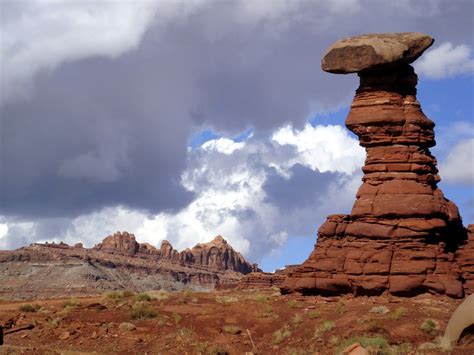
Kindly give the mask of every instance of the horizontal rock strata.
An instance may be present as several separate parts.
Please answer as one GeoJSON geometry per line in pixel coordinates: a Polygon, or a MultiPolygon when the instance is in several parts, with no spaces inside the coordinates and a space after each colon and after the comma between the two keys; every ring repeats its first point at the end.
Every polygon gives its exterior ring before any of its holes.
{"type": "Polygon", "coordinates": [[[408,63],[417,58],[433,42],[418,34],[409,37],[416,40],[405,41],[407,34],[398,39],[396,34],[387,42],[379,41],[383,34],[364,43],[364,36],[346,40],[347,49],[342,41],[336,47],[339,54],[336,61],[331,48],[323,62],[323,67],[329,71],[347,73],[359,70],[360,84],[346,120],[346,126],[359,137],[360,145],[366,148],[367,156],[363,169],[364,175],[350,215],[331,215],[319,229],[317,244],[307,261],[289,275],[281,288],[283,292],[299,292],[307,294],[330,294],[353,293],[357,295],[374,295],[388,292],[394,295],[409,296],[424,292],[437,293],[457,297],[473,292],[473,228],[469,227],[469,237],[454,203],[446,199],[437,184],[440,180],[436,166],[436,160],[428,149],[435,145],[434,134],[434,123],[424,115],[416,98],[417,75],[408,63]],[[354,44],[370,46],[375,53],[393,50],[393,56],[383,56],[383,60],[376,61],[370,56],[356,67],[352,57],[354,44]],[[398,41],[409,47],[405,51],[398,41]]]}

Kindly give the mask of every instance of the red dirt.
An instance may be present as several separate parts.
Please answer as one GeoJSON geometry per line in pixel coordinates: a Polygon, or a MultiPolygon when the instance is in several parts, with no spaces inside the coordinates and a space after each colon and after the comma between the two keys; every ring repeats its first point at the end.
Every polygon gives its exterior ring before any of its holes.
{"type": "MultiPolygon", "coordinates": [[[[208,293],[168,293],[166,300],[153,300],[148,303],[158,314],[156,318],[144,320],[132,320],[130,314],[134,296],[112,301],[103,296],[75,299],[80,303],[61,315],[63,305],[68,299],[39,300],[35,303],[44,307],[36,312],[20,312],[19,307],[27,303],[18,302],[0,303],[0,324],[7,324],[9,319],[15,320],[12,330],[27,324],[34,324],[35,328],[5,335],[5,345],[0,348],[0,353],[11,354],[49,354],[69,352],[89,353],[94,352],[128,354],[217,354],[221,353],[242,354],[249,352],[256,354],[332,354],[343,344],[344,340],[354,336],[383,336],[394,350],[398,346],[400,353],[415,353],[422,343],[434,343],[437,336],[442,335],[451,314],[461,301],[448,298],[423,295],[410,299],[385,296],[377,297],[341,297],[337,298],[282,296],[274,290],[255,290],[237,291],[233,290],[208,293]],[[419,328],[426,319],[436,320],[440,329],[429,334],[419,328]],[[334,321],[334,328],[315,338],[315,332],[325,321],[334,321]],[[383,305],[391,311],[385,314],[379,314],[369,311],[374,307],[383,305]],[[224,332],[225,325],[235,325],[241,333],[235,335],[224,332]],[[121,330],[119,326],[123,321],[137,326],[134,330],[121,330]],[[288,336],[279,341],[275,332],[286,327],[288,336]],[[394,315],[401,306],[407,313],[398,318],[394,315]],[[100,304],[108,306],[103,310],[97,309],[100,304]],[[60,318],[55,326],[54,318],[60,318]]],[[[453,354],[474,354],[474,345],[465,345],[454,349],[453,354]]],[[[420,353],[436,354],[441,352],[438,348],[420,353]]]]}

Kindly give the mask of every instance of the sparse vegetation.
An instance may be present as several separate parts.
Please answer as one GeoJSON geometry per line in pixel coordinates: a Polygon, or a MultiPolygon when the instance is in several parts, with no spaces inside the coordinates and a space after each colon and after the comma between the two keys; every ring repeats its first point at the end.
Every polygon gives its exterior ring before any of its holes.
{"type": "Polygon", "coordinates": [[[229,353],[229,351],[222,346],[220,345],[212,345],[209,349],[208,347],[206,354],[211,355],[228,355],[229,353]]]}
{"type": "Polygon", "coordinates": [[[154,318],[157,316],[157,312],[153,309],[145,302],[137,302],[132,305],[131,314],[131,318],[136,320],[143,319],[154,318]]]}
{"type": "Polygon", "coordinates": [[[287,304],[289,308],[292,308],[293,309],[298,307],[298,302],[295,300],[289,300],[287,304]]]}
{"type": "Polygon", "coordinates": [[[338,336],[334,335],[332,335],[329,339],[329,343],[330,345],[335,346],[339,344],[340,342],[340,340],[338,336]]]}
{"type": "Polygon", "coordinates": [[[23,312],[33,313],[39,311],[41,308],[41,306],[37,304],[24,304],[19,307],[19,310],[23,312]]]}
{"type": "Polygon", "coordinates": [[[139,293],[134,296],[134,300],[137,302],[148,302],[154,299],[149,295],[146,293],[139,293]]]}
{"type": "Polygon", "coordinates": [[[221,303],[228,304],[238,302],[239,300],[237,297],[233,296],[216,296],[215,298],[216,302],[221,303]]]}
{"type": "Polygon", "coordinates": [[[123,331],[132,331],[136,329],[136,326],[134,324],[126,322],[124,322],[119,325],[119,329],[123,331]]]}
{"type": "Polygon", "coordinates": [[[106,298],[112,300],[120,300],[124,298],[124,293],[121,291],[111,291],[106,293],[106,298]]]}
{"type": "Polygon", "coordinates": [[[175,323],[175,324],[179,324],[182,320],[183,318],[180,314],[176,313],[173,313],[172,317],[175,323]]]}
{"type": "Polygon", "coordinates": [[[135,292],[129,289],[127,289],[123,291],[123,297],[126,298],[133,297],[135,294],[135,292]]]}
{"type": "Polygon", "coordinates": [[[344,349],[352,344],[356,343],[360,343],[364,348],[370,347],[378,350],[385,354],[386,352],[387,354],[390,347],[388,341],[384,338],[380,336],[369,337],[365,336],[355,336],[343,341],[336,351],[336,354],[340,354],[344,349]]]}
{"type": "Polygon", "coordinates": [[[295,314],[292,319],[291,322],[295,325],[299,325],[303,323],[303,319],[301,315],[297,314],[295,314]]]}
{"type": "Polygon", "coordinates": [[[270,317],[273,313],[273,309],[271,305],[267,304],[265,304],[263,308],[261,313],[259,315],[258,313],[258,318],[265,318],[270,317]]]}
{"type": "Polygon", "coordinates": [[[242,333],[240,327],[233,325],[225,325],[222,329],[224,333],[230,334],[234,335],[242,333]]]}
{"type": "Polygon", "coordinates": [[[313,310],[313,311],[308,312],[308,318],[313,319],[320,317],[320,313],[317,311],[313,310]]]}
{"type": "Polygon", "coordinates": [[[377,320],[373,320],[369,322],[368,321],[366,328],[368,332],[375,333],[385,333],[386,331],[385,327],[378,321],[377,320]]]}
{"type": "Polygon", "coordinates": [[[259,294],[255,295],[254,299],[255,301],[264,303],[269,301],[270,299],[270,297],[266,295],[262,294],[259,294]]]}
{"type": "Polygon", "coordinates": [[[276,344],[278,344],[284,341],[284,340],[292,335],[292,333],[288,325],[285,325],[284,327],[273,332],[273,342],[276,344]]]}
{"type": "Polygon", "coordinates": [[[71,307],[75,307],[73,308],[80,306],[80,303],[78,299],[74,298],[70,298],[70,299],[62,303],[62,308],[71,307]]]}
{"type": "Polygon", "coordinates": [[[347,310],[347,306],[345,301],[341,299],[341,300],[338,301],[337,309],[336,310],[338,314],[344,314],[347,310]]]}
{"type": "Polygon", "coordinates": [[[168,292],[164,290],[160,290],[154,293],[153,292],[153,296],[156,300],[161,301],[165,301],[169,299],[169,297],[170,297],[168,292]]]}
{"type": "Polygon", "coordinates": [[[436,321],[431,319],[427,319],[421,324],[420,329],[424,331],[426,333],[430,335],[436,335],[438,331],[439,327],[439,325],[436,321]]]}
{"type": "Polygon", "coordinates": [[[389,315],[390,319],[395,320],[397,320],[401,318],[406,315],[407,311],[404,307],[398,307],[389,315]]]}
{"type": "Polygon", "coordinates": [[[369,312],[372,313],[382,315],[389,313],[390,311],[387,307],[383,306],[374,306],[376,307],[372,307],[369,312]]]}
{"type": "Polygon", "coordinates": [[[327,320],[320,325],[320,326],[316,328],[313,338],[315,339],[319,339],[320,338],[327,332],[335,328],[335,324],[333,321],[327,320]]]}

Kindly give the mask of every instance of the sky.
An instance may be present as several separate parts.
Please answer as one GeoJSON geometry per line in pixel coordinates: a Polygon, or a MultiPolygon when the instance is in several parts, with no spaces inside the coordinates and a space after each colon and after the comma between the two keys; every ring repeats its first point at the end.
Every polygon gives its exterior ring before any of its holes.
{"type": "Polygon", "coordinates": [[[344,120],[358,83],[357,75],[336,75],[323,72],[319,66],[326,48],[340,38],[372,32],[423,32],[435,37],[435,43],[414,65],[419,77],[418,98],[426,115],[436,122],[437,146],[431,150],[438,159],[441,178],[440,189],[458,205],[465,225],[474,222],[474,3],[470,0],[408,0],[388,1],[362,0],[295,0],[85,1],[49,1],[1,0],[0,9],[0,249],[14,249],[31,243],[48,241],[81,242],[89,248],[116,231],[130,231],[140,241],[158,246],[165,238],[180,250],[221,235],[248,259],[267,271],[306,260],[316,241],[316,230],[329,214],[350,213],[360,181],[365,154],[354,135],[345,128],[344,120]]]}

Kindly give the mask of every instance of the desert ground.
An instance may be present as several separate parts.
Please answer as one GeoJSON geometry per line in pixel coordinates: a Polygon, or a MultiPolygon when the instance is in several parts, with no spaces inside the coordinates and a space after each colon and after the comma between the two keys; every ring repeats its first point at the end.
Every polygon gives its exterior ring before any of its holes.
{"type": "MultiPolygon", "coordinates": [[[[137,294],[130,291],[115,291],[94,297],[78,298],[48,299],[25,302],[1,301],[0,306],[0,323],[5,325],[4,345],[0,347],[0,353],[6,354],[250,354],[338,354],[355,342],[359,342],[373,354],[438,354],[444,352],[438,345],[439,338],[443,333],[451,314],[461,302],[460,300],[426,294],[411,298],[400,298],[388,296],[372,297],[334,297],[281,295],[277,289],[261,290],[237,290],[205,292],[192,292],[188,290],[177,292],[155,291],[137,294]]],[[[462,337],[459,345],[450,350],[452,354],[474,354],[474,338],[468,334],[462,337]]]]}

